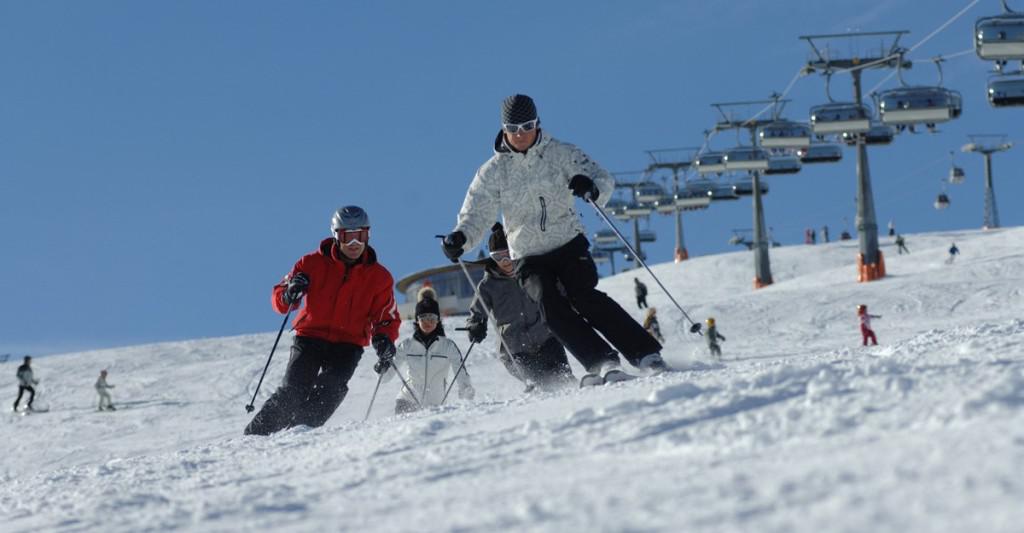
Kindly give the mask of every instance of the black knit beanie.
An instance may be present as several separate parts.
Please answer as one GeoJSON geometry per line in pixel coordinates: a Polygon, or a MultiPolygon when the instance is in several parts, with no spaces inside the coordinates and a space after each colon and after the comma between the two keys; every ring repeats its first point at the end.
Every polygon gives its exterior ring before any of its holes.
{"type": "Polygon", "coordinates": [[[509,248],[504,230],[502,225],[500,222],[494,224],[491,229],[492,232],[488,241],[488,251],[491,252],[506,250],[509,248]]]}
{"type": "Polygon", "coordinates": [[[436,300],[428,295],[426,295],[418,301],[415,307],[415,316],[418,317],[424,314],[432,314],[440,316],[439,305],[436,300]]]}
{"type": "Polygon", "coordinates": [[[533,120],[537,118],[537,111],[533,100],[528,96],[520,94],[516,94],[506,98],[502,103],[502,115],[501,113],[502,124],[521,124],[533,120]]]}

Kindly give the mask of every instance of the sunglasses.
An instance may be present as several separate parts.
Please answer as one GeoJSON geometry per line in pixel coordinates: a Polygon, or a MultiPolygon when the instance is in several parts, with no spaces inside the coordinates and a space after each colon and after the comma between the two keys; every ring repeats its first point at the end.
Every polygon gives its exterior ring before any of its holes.
{"type": "Polygon", "coordinates": [[[534,130],[539,125],[539,119],[535,119],[519,124],[502,124],[502,127],[505,132],[511,134],[515,134],[521,132],[528,132],[534,130]]]}
{"type": "Polygon", "coordinates": [[[436,314],[428,313],[417,316],[417,321],[435,322],[439,321],[439,316],[436,314]]]}
{"type": "Polygon", "coordinates": [[[356,242],[364,244],[368,243],[369,233],[369,228],[359,228],[361,229],[349,230],[340,229],[335,232],[338,242],[343,245],[347,245],[356,242]]]}
{"type": "Polygon", "coordinates": [[[507,250],[502,250],[500,251],[490,252],[489,254],[492,259],[498,263],[509,262],[511,261],[510,252],[507,250]]]}

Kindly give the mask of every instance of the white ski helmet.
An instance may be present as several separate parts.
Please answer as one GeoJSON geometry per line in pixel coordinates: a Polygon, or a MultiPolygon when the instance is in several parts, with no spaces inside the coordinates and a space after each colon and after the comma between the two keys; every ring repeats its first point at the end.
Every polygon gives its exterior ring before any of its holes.
{"type": "Polygon", "coordinates": [[[331,221],[331,234],[334,236],[338,229],[347,230],[353,230],[371,227],[367,213],[361,207],[350,205],[338,209],[333,215],[331,221]]]}

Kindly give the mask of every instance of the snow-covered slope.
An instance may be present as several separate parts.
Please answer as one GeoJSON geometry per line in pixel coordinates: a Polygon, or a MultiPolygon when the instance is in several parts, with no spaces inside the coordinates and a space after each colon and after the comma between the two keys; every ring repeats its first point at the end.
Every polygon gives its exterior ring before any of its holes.
{"type": "MultiPolygon", "coordinates": [[[[368,423],[362,421],[375,381],[368,353],[350,384],[349,396],[325,428],[296,428],[271,437],[242,437],[248,403],[276,333],[141,346],[41,358],[33,363],[41,382],[39,402],[51,404],[50,413],[26,416],[4,415],[0,424],[4,452],[0,478],[0,529],[4,531],[185,529],[189,530],[572,531],[1020,531],[1024,519],[1024,228],[908,236],[910,255],[899,256],[884,238],[889,278],[871,284],[855,283],[855,241],[772,249],[775,285],[753,292],[751,254],[741,252],[652,267],[695,320],[716,316],[726,360],[715,363],[645,272],[634,271],[602,281],[602,288],[632,310],[632,277],[646,281],[669,342],[664,355],[684,372],[596,389],[524,396],[496,359],[493,333],[467,363],[478,392],[477,400],[402,417],[391,416],[397,381],[383,386],[368,423]],[[96,413],[92,385],[101,368],[109,368],[117,413],[96,413]],[[881,345],[861,348],[854,306],[869,304],[881,345]],[[951,240],[964,252],[952,266],[944,263],[951,240]]],[[[280,381],[287,358],[287,335],[261,390],[258,406],[280,381]]],[[[14,393],[14,363],[0,374],[0,390],[14,393]]],[[[459,332],[452,337],[465,349],[469,344],[459,332]]]]}

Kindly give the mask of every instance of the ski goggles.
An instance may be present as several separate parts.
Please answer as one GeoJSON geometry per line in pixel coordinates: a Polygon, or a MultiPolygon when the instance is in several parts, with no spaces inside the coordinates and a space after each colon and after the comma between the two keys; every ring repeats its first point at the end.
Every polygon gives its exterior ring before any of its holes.
{"type": "Polygon", "coordinates": [[[358,228],[360,229],[348,230],[340,229],[335,231],[336,238],[340,244],[345,245],[356,243],[366,244],[368,242],[369,234],[369,228],[358,228]]]}
{"type": "Polygon", "coordinates": [[[490,252],[489,254],[491,258],[498,263],[511,262],[510,252],[507,250],[499,250],[501,251],[490,252]]]}
{"type": "Polygon", "coordinates": [[[424,313],[426,314],[421,314],[416,317],[417,321],[435,322],[439,322],[439,317],[437,314],[429,313],[424,313]]]}
{"type": "Polygon", "coordinates": [[[503,123],[502,127],[505,132],[510,134],[514,134],[522,132],[528,132],[536,129],[539,123],[539,119],[534,119],[532,120],[518,124],[511,124],[503,123]]]}

